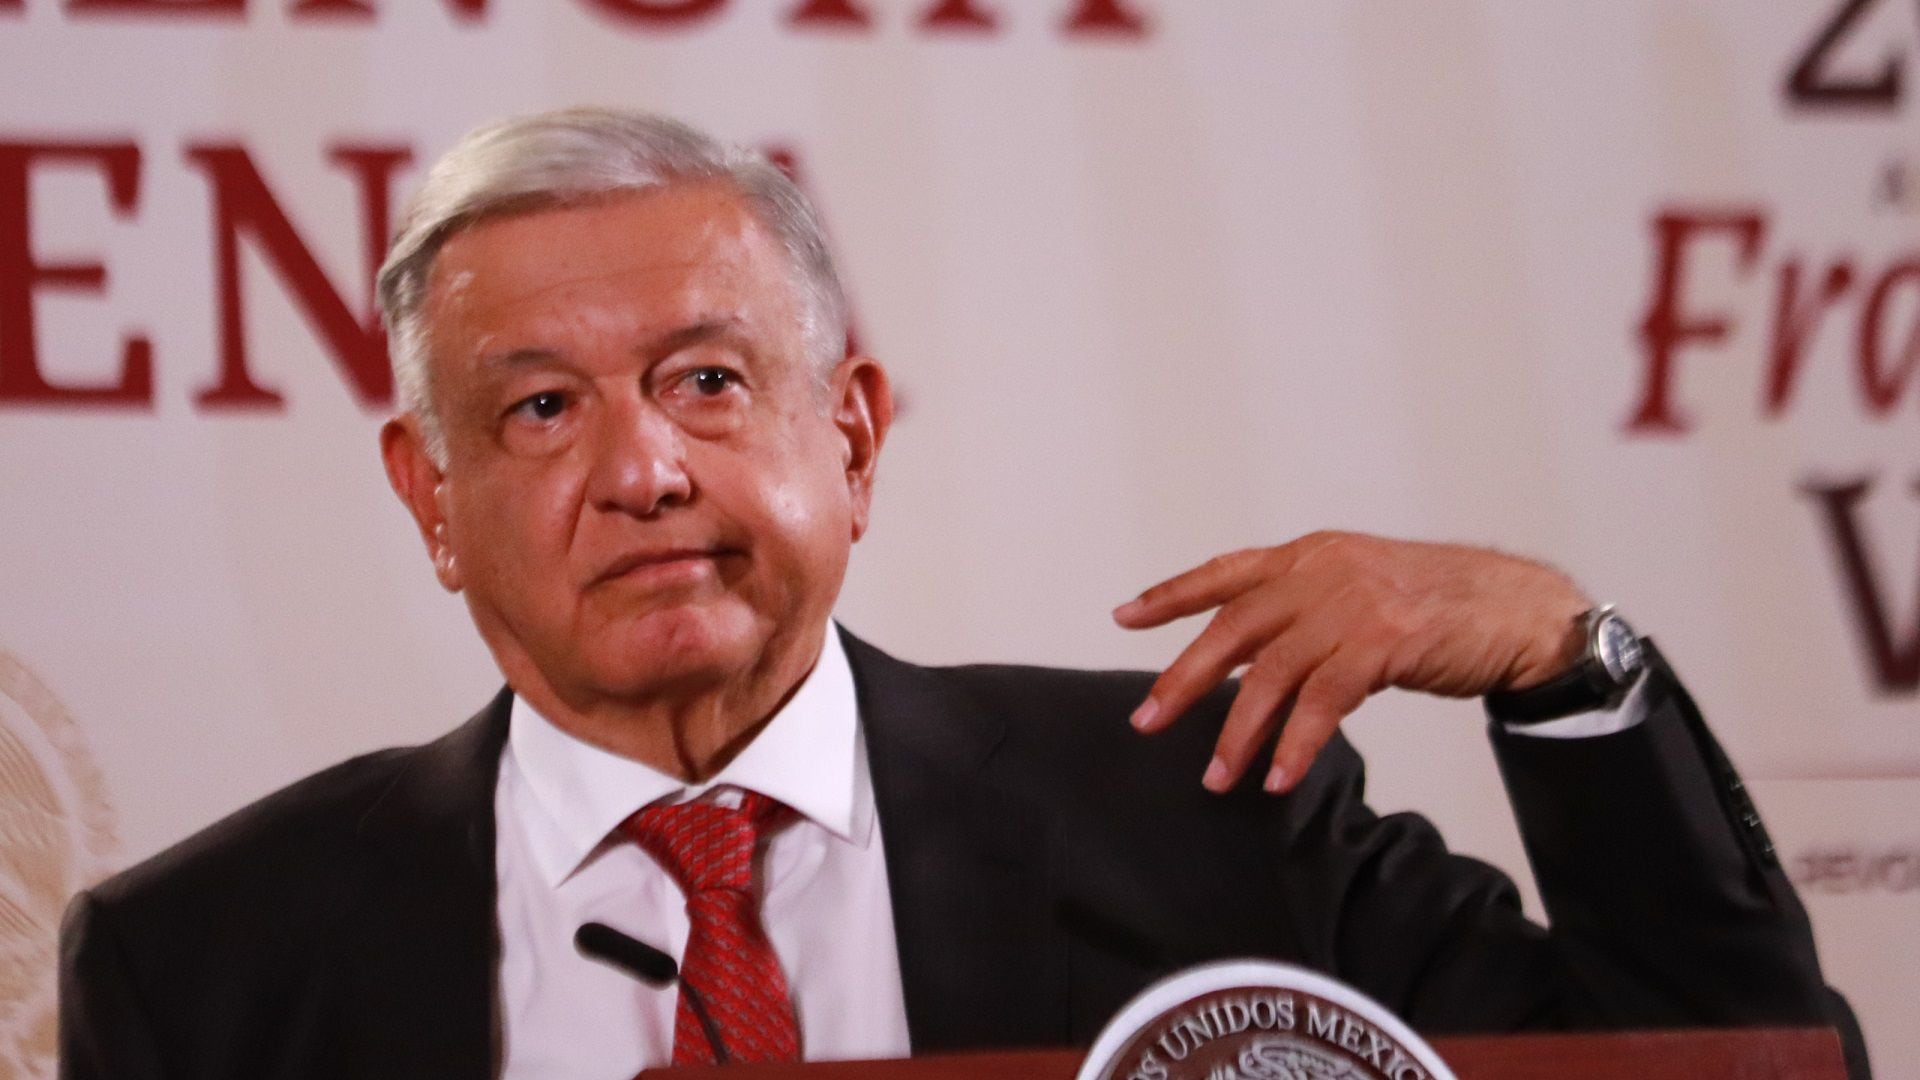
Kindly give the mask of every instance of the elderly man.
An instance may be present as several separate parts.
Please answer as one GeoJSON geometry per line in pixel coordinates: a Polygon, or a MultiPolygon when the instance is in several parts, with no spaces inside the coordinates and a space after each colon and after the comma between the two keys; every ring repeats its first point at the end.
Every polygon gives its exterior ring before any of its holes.
{"type": "Polygon", "coordinates": [[[65,932],[62,1063],[67,1077],[627,1077],[651,1063],[894,1056],[952,1048],[1079,1043],[1152,978],[1202,960],[1250,953],[1306,963],[1353,982],[1429,1032],[1580,1026],[1825,1022],[1828,1004],[1804,916],[1730,769],[1664,662],[1555,570],[1493,552],[1329,534],[1223,557],[1146,591],[1114,614],[1132,628],[1217,609],[1198,639],[1160,676],[1006,667],[922,668],[893,659],[830,624],[852,545],[863,533],[892,406],[885,369],[845,350],[845,305],[812,209],[777,169],[667,120],[577,110],[513,120],[472,134],[435,167],[413,203],[379,282],[406,411],[382,431],[384,462],[446,589],[461,593],[508,686],[481,714],[435,743],[363,756],[293,785],[75,900],[65,932]],[[1499,872],[1446,850],[1418,817],[1376,817],[1362,804],[1360,763],[1334,727],[1368,695],[1387,686],[1490,699],[1496,743],[1553,925],[1530,924],[1499,872]],[[679,960],[679,985],[650,985],[575,949],[576,929],[600,921],[679,960]]]}

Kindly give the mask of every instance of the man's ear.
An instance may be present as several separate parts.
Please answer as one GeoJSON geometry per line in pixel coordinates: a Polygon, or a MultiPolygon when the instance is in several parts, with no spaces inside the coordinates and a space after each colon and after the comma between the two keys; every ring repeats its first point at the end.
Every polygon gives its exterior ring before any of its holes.
{"type": "Polygon", "coordinates": [[[858,541],[866,530],[878,457],[894,416],[894,403],[889,379],[882,365],[870,357],[854,355],[837,365],[833,382],[836,394],[834,421],[844,440],[845,469],[852,506],[852,539],[858,541]]]}
{"type": "Polygon", "coordinates": [[[435,568],[436,576],[444,588],[457,593],[464,584],[448,535],[446,518],[440,495],[444,476],[428,452],[417,416],[407,413],[388,421],[381,429],[380,438],[382,456],[391,487],[415,520],[435,568]]]}

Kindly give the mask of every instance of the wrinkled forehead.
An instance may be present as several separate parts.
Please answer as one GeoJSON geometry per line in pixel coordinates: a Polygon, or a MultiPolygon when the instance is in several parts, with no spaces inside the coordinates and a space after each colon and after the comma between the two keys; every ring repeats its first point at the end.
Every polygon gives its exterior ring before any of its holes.
{"type": "Polygon", "coordinates": [[[682,275],[705,269],[718,273],[780,272],[774,242],[732,187],[722,181],[701,181],[489,215],[459,229],[443,241],[425,280],[428,304],[470,299],[478,289],[488,296],[533,293],[572,281],[650,271],[682,275]]]}
{"type": "Polygon", "coordinates": [[[680,324],[718,317],[734,318],[771,336],[799,326],[801,313],[789,266],[777,241],[731,185],[723,181],[701,181],[492,217],[462,229],[444,242],[429,273],[423,312],[434,354],[471,352],[476,336],[569,331],[583,318],[626,320],[633,334],[669,333],[680,324]]]}

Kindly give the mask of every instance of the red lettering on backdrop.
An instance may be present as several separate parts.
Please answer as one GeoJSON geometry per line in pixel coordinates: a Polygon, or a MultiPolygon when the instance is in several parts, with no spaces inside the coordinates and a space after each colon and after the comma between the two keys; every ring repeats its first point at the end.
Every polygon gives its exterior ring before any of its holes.
{"type": "Polygon", "coordinates": [[[244,18],[247,0],[67,0],[66,11],[84,14],[123,14],[177,16],[207,16],[244,18]]]}
{"type": "MultiPolygon", "coordinates": [[[[1883,593],[1858,520],[1857,505],[1872,491],[1873,481],[1864,479],[1850,483],[1827,485],[1808,483],[1802,490],[1820,503],[1851,602],[1856,632],[1865,645],[1877,688],[1886,695],[1920,692],[1920,597],[1908,622],[1913,629],[1904,643],[1896,642],[1893,619],[1883,593]]],[[[1920,483],[1914,484],[1915,495],[1920,495],[1920,483]]]]}
{"type": "MultiPolygon", "coordinates": [[[[578,0],[582,4],[622,22],[655,29],[675,29],[711,19],[726,10],[729,0],[578,0]]],[[[1060,27],[1067,36],[1142,38],[1148,33],[1148,22],[1133,0],[1065,0],[1060,27]]],[[[81,15],[116,15],[245,19],[249,0],[65,0],[64,10],[81,15]]],[[[869,29],[874,19],[864,0],[797,0],[784,18],[788,27],[869,29]]],[[[1001,13],[983,0],[931,0],[917,22],[922,30],[996,31],[1001,13]]],[[[288,13],[296,19],[339,18],[370,22],[378,18],[381,0],[289,0],[288,13]]],[[[489,0],[440,0],[457,17],[470,20],[485,18],[489,11],[489,0]]],[[[0,13],[23,10],[25,0],[0,0],[0,13]]]]}
{"type": "Polygon", "coordinates": [[[924,13],[919,24],[922,28],[948,30],[954,29],[990,31],[996,28],[997,18],[994,12],[977,7],[971,0],[942,0],[924,13]]]}
{"type": "Polygon", "coordinates": [[[1723,314],[1691,315],[1684,311],[1680,293],[1687,249],[1696,240],[1727,234],[1737,242],[1737,265],[1742,274],[1751,268],[1766,228],[1758,211],[1712,212],[1666,211],[1655,218],[1658,258],[1654,294],[1639,330],[1646,362],[1646,376],[1641,400],[1627,424],[1628,431],[1639,433],[1680,434],[1687,430],[1691,421],[1672,407],[1675,354],[1683,345],[1719,343],[1726,338],[1731,325],[1723,314]]]}
{"type": "MultiPolygon", "coordinates": [[[[328,279],[272,195],[246,151],[237,145],[189,145],[185,156],[205,171],[212,186],[217,270],[221,367],[219,381],[196,395],[202,405],[279,407],[282,395],[255,383],[249,370],[244,331],[239,245],[243,233],[254,239],[348,379],[349,386],[363,405],[383,405],[392,398],[391,376],[383,335],[369,302],[366,321],[358,320],[328,279]]],[[[336,147],[329,156],[355,173],[361,192],[369,286],[386,249],[390,178],[395,169],[412,157],[408,149],[336,147]]]]}
{"type": "Polygon", "coordinates": [[[717,15],[725,5],[726,0],[590,0],[591,4],[607,14],[624,21],[655,27],[674,27],[687,25],[717,15]]]}
{"type": "Polygon", "coordinates": [[[1871,292],[1859,328],[1858,357],[1862,391],[1869,412],[1883,416],[1893,410],[1907,384],[1920,382],[1915,373],[1920,370],[1920,261],[1908,261],[1894,266],[1880,279],[1871,292]],[[1910,286],[1908,291],[1915,294],[1916,304],[1908,310],[1910,323],[1897,369],[1889,373],[1882,363],[1885,317],[1889,301],[1903,284],[1910,286]]]}
{"type": "MultiPolygon", "coordinates": [[[[372,0],[300,0],[289,9],[291,16],[348,17],[371,20],[378,14],[372,0]]],[[[456,16],[467,19],[482,18],[486,13],[487,0],[443,0],[456,16]]]]}
{"type": "Polygon", "coordinates": [[[1781,267],[1773,325],[1770,372],[1766,397],[1766,411],[1773,416],[1781,415],[1789,404],[1807,346],[1815,338],[1824,313],[1851,285],[1854,271],[1848,262],[1836,262],[1830,265],[1814,295],[1803,303],[1799,297],[1802,272],[1801,261],[1795,257],[1781,267]]]}
{"type": "Polygon", "coordinates": [[[134,143],[0,143],[0,401],[61,405],[150,406],[153,400],[152,347],[145,337],[132,337],[124,341],[119,380],[109,385],[78,387],[50,385],[39,371],[33,304],[35,286],[94,293],[104,292],[107,272],[101,263],[37,263],[31,254],[30,169],[36,159],[90,165],[105,174],[111,205],[117,217],[127,217],[137,206],[141,153],[134,143]]]}
{"type": "Polygon", "coordinates": [[[1063,24],[1067,33],[1108,34],[1120,36],[1143,36],[1146,30],[1145,20],[1140,14],[1130,9],[1119,0],[1083,0],[1063,24]]]}
{"type": "Polygon", "coordinates": [[[786,19],[791,26],[832,26],[852,28],[867,28],[871,22],[870,14],[849,0],[807,0],[792,10],[786,19]]]}

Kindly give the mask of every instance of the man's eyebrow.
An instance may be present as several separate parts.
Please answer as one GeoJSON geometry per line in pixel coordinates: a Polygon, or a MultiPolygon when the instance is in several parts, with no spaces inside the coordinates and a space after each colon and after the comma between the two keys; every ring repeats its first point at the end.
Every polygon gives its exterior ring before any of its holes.
{"type": "Polygon", "coordinates": [[[531,367],[558,363],[561,359],[558,353],[551,350],[534,347],[522,347],[503,352],[486,354],[481,357],[479,363],[484,367],[516,368],[531,367]]]}
{"type": "Polygon", "coordinates": [[[705,318],[692,324],[669,332],[657,338],[640,351],[650,358],[660,358],[685,348],[715,340],[721,340],[740,337],[744,323],[736,316],[729,315],[705,318]]]}
{"type": "MultiPolygon", "coordinates": [[[[685,348],[711,341],[742,338],[745,323],[735,315],[710,317],[667,332],[636,348],[635,353],[650,360],[664,357],[685,348]]],[[[479,361],[481,367],[510,369],[565,364],[565,359],[559,352],[538,346],[516,348],[500,352],[483,354],[479,361]]]]}

